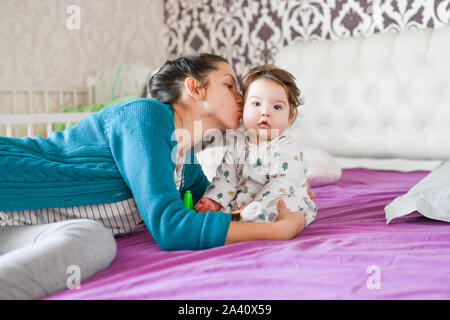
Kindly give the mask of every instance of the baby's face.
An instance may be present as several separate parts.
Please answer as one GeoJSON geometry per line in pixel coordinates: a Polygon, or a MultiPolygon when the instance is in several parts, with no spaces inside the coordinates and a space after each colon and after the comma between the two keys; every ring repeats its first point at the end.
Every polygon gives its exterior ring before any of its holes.
{"type": "Polygon", "coordinates": [[[258,79],[249,86],[243,112],[243,125],[248,131],[250,137],[253,141],[270,140],[275,138],[282,134],[282,132],[290,126],[291,121],[289,113],[289,107],[287,94],[283,86],[274,81],[265,79],[258,79]]]}

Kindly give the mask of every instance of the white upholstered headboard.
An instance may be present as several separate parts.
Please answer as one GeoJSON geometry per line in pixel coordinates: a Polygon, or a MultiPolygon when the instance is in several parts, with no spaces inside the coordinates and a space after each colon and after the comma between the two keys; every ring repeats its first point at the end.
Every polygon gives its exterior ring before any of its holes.
{"type": "Polygon", "coordinates": [[[292,134],[303,144],[321,148],[333,155],[341,157],[396,158],[430,160],[450,159],[450,25],[437,29],[417,29],[396,33],[381,33],[368,37],[359,37],[294,44],[281,50],[275,62],[279,66],[287,69],[296,77],[297,82],[305,97],[305,105],[296,121],[290,129],[292,134]]]}

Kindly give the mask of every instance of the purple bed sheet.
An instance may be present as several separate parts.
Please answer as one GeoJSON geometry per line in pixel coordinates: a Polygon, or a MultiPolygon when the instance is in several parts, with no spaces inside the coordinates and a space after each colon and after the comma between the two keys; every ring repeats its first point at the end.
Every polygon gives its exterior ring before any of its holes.
{"type": "Polygon", "coordinates": [[[450,224],[429,219],[416,212],[404,217],[395,219],[387,226],[383,208],[396,197],[405,193],[429,172],[423,171],[405,173],[356,169],[346,169],[337,184],[314,188],[319,209],[316,220],[291,241],[260,241],[241,243],[200,251],[186,251],[166,252],[161,250],[148,231],[143,231],[117,239],[118,250],[117,257],[110,267],[82,283],[80,289],[69,289],[53,295],[46,299],[226,299],[276,299],[450,299],[450,224]]]}

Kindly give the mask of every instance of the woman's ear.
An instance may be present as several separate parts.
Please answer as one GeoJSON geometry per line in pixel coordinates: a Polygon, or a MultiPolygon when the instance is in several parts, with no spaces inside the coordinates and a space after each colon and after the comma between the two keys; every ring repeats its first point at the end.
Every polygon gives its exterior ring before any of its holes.
{"type": "Polygon", "coordinates": [[[203,96],[205,92],[205,90],[200,81],[199,81],[193,77],[187,77],[184,82],[185,88],[188,94],[189,95],[196,101],[203,99],[203,96]]]}

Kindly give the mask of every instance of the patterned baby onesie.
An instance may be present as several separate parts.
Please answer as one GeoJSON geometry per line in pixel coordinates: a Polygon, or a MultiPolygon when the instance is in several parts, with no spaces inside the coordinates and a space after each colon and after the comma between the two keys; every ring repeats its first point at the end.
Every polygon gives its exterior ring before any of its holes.
{"type": "Polygon", "coordinates": [[[306,177],[307,170],[302,153],[294,141],[292,137],[284,134],[270,141],[263,142],[258,145],[250,142],[243,128],[235,131],[231,141],[228,145],[221,164],[217,169],[216,175],[203,196],[219,202],[223,207],[221,211],[232,212],[238,209],[244,204],[249,204],[240,214],[240,221],[263,222],[272,222],[276,220],[278,212],[277,204],[279,199],[283,199],[290,211],[306,211],[306,217],[305,226],[312,222],[316,217],[317,207],[308,195],[306,177]]]}

